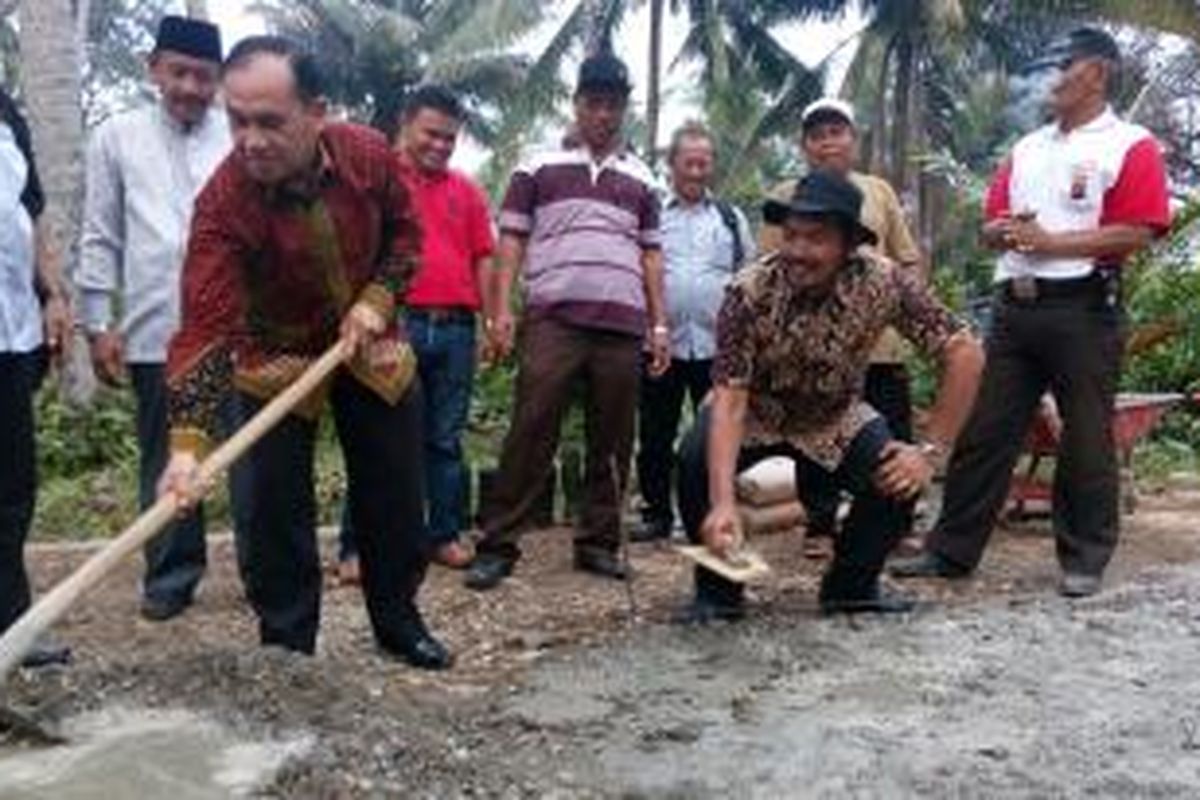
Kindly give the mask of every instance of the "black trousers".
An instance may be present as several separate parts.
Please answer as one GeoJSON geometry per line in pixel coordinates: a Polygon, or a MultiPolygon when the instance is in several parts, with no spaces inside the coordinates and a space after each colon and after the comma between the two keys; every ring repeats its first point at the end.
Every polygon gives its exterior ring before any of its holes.
{"type": "MultiPolygon", "coordinates": [[[[148,598],[167,603],[189,603],[206,568],[205,526],[203,508],[199,505],[194,512],[175,521],[144,546],[145,571],[142,592],[148,598]]],[[[165,365],[156,363],[129,364],[129,372],[136,399],[136,429],[139,452],[139,504],[143,511],[157,501],[157,485],[169,455],[169,427],[165,365]]]]}
{"type": "MultiPolygon", "coordinates": [[[[852,442],[838,469],[831,473],[791,446],[784,444],[766,447],[742,447],[738,459],[739,472],[768,457],[785,456],[795,460],[797,486],[804,486],[815,478],[825,480],[854,496],[844,533],[836,539],[833,560],[823,579],[821,593],[823,599],[865,599],[877,592],[878,578],[888,554],[902,533],[906,505],[881,494],[875,487],[873,479],[881,449],[893,438],[883,419],[876,419],[862,430],[852,442]]],[[[711,411],[705,408],[681,445],[678,492],[682,519],[689,539],[699,543],[701,525],[710,508],[708,487],[707,450],[711,411]]],[[[697,566],[695,574],[696,598],[720,604],[735,604],[741,601],[742,586],[728,581],[708,570],[697,566]]]]}
{"type": "Polygon", "coordinates": [[[669,531],[674,517],[671,500],[672,477],[675,467],[675,444],[685,399],[690,396],[693,410],[697,409],[711,387],[711,359],[695,360],[673,359],[668,370],[658,378],[650,377],[644,358],[639,393],[639,444],[637,457],[638,483],[645,505],[642,513],[645,521],[669,531]]]}
{"type": "MultiPolygon", "coordinates": [[[[405,626],[416,615],[415,596],[426,572],[427,560],[423,505],[421,391],[418,381],[398,404],[391,406],[343,371],[334,380],[330,395],[335,424],[347,467],[349,507],[362,568],[362,586],[374,635],[383,649],[394,649],[404,636],[405,626]]],[[[249,599],[258,616],[261,641],[308,653],[314,652],[319,623],[321,573],[315,529],[316,515],[313,464],[317,423],[293,415],[286,418],[260,441],[236,467],[238,484],[244,489],[244,576],[249,599]]],[[[242,393],[238,408],[247,420],[263,403],[242,393]]]]}
{"type": "Polygon", "coordinates": [[[927,546],[954,563],[972,568],[978,564],[997,517],[1007,497],[1012,473],[1040,398],[1048,388],[1056,400],[1063,424],[1053,487],[1053,521],[1058,559],[1064,571],[1100,575],[1108,564],[1117,543],[1119,526],[1118,469],[1112,432],[1112,416],[1123,345],[1123,327],[1118,295],[1109,282],[1097,277],[1076,293],[1024,302],[1002,296],[995,304],[993,328],[987,342],[987,360],[976,405],[949,461],[942,513],[927,546]]]}
{"type": "MultiPolygon", "coordinates": [[[[913,441],[911,400],[909,375],[905,364],[871,364],[867,371],[864,392],[864,401],[881,414],[895,438],[908,442],[913,441]]],[[[842,493],[831,476],[815,475],[811,481],[798,487],[799,498],[807,513],[807,529],[810,535],[833,535],[836,531],[837,513],[842,493]]],[[[912,530],[915,502],[906,505],[904,528],[906,532],[912,530]]]]}
{"type": "Polygon", "coordinates": [[[24,563],[23,551],[33,517],[37,484],[33,398],[41,374],[42,353],[0,353],[0,631],[7,629],[31,604],[31,591],[24,563]]]}

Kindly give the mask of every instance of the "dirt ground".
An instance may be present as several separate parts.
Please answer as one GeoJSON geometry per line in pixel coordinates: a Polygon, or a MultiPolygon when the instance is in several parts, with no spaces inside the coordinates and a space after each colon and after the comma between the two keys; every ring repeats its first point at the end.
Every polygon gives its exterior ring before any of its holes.
{"type": "MultiPolygon", "coordinates": [[[[430,623],[458,655],[454,671],[432,676],[385,659],[373,648],[357,589],[326,586],[320,653],[312,659],[257,648],[252,617],[243,602],[228,538],[213,541],[210,568],[196,606],[179,620],[153,625],[137,617],[137,564],[128,565],[69,615],[56,632],[77,654],[71,668],[18,674],[4,691],[6,701],[51,722],[109,706],[199,711],[250,737],[311,737],[314,745],[285,765],[264,795],[286,797],[1193,797],[1200,796],[1200,551],[1200,492],[1179,491],[1144,498],[1127,528],[1102,596],[1072,603],[1054,595],[1057,572],[1045,521],[999,529],[977,578],[963,582],[914,584],[924,608],[902,619],[820,618],[815,609],[815,587],[823,565],[801,557],[798,535],[780,534],[755,541],[775,572],[756,592],[753,619],[738,624],[686,629],[669,622],[689,589],[689,568],[664,545],[634,546],[636,616],[623,586],[572,573],[567,530],[531,534],[515,576],[494,593],[478,594],[462,589],[459,574],[434,569],[421,598],[430,623]]],[[[86,547],[34,546],[30,563],[38,587],[49,587],[87,556],[86,547]]]]}

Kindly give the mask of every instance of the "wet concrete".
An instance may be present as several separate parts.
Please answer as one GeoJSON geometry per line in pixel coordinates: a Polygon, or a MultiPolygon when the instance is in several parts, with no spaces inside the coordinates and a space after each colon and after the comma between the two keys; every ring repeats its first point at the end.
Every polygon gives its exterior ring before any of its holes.
{"type": "Polygon", "coordinates": [[[212,800],[250,796],[269,784],[286,759],[302,756],[310,747],[311,739],[302,735],[286,741],[252,741],[215,722],[190,712],[111,709],[66,720],[62,731],[69,743],[56,747],[0,751],[0,798],[7,800],[91,800],[98,798],[171,798],[175,800],[212,800]]]}
{"type": "Polygon", "coordinates": [[[537,669],[530,683],[505,704],[504,713],[535,735],[512,759],[564,796],[683,798],[876,797],[1200,797],[1200,574],[1192,566],[1184,571],[1147,577],[1138,584],[1080,603],[1043,595],[894,619],[823,619],[803,608],[746,624],[687,631],[664,627],[639,633],[633,639],[562,657],[537,669]]]}

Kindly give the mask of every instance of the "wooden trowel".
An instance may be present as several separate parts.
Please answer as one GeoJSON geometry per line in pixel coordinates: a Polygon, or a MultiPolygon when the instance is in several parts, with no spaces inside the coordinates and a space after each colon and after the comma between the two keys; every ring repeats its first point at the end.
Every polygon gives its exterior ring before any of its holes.
{"type": "Polygon", "coordinates": [[[770,567],[760,554],[744,547],[737,548],[727,557],[722,557],[715,554],[704,545],[679,545],[676,549],[684,556],[701,566],[735,583],[748,583],[764,578],[770,571],[770,567]]]}

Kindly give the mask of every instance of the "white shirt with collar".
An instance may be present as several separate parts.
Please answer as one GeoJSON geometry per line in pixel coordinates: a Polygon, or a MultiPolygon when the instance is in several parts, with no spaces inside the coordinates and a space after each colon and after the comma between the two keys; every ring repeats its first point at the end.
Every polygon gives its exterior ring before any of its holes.
{"type": "MultiPolygon", "coordinates": [[[[741,265],[734,263],[734,243],[733,232],[723,218],[715,200],[707,193],[699,203],[689,204],[673,193],[665,201],[661,223],[665,272],[665,294],[672,340],[672,356],[677,359],[702,360],[714,358],[716,350],[716,324],[726,285],[741,265]]],[[[743,254],[743,263],[750,263],[756,256],[756,244],[741,210],[731,206],[738,226],[743,254]]]]}
{"type": "Polygon", "coordinates": [[[40,305],[35,290],[33,223],[21,199],[29,168],[10,127],[0,121],[0,353],[28,353],[38,348],[43,342],[40,305]]]}
{"type": "Polygon", "coordinates": [[[82,318],[90,333],[110,329],[114,324],[114,301],[118,301],[122,311],[119,327],[125,341],[125,358],[128,363],[163,363],[168,343],[179,321],[180,272],[185,253],[194,199],[232,147],[225,111],[213,106],[198,125],[186,130],[166,112],[160,102],[119,115],[103,123],[92,137],[87,158],[87,178],[80,263],[76,280],[82,295],[82,318]]]}
{"type": "MultiPolygon", "coordinates": [[[[1148,140],[1153,143],[1152,135],[1143,127],[1123,121],[1109,107],[1103,113],[1085,125],[1064,132],[1056,121],[1027,135],[1014,146],[1007,178],[1008,208],[1013,215],[1034,211],[1037,223],[1050,233],[1095,230],[1100,227],[1105,214],[1106,193],[1117,184],[1130,151],[1148,140]]],[[[1095,261],[1087,258],[1055,258],[1025,254],[1010,250],[999,257],[995,278],[997,282],[1024,275],[1053,280],[1084,277],[1095,269],[1095,261]]]]}

